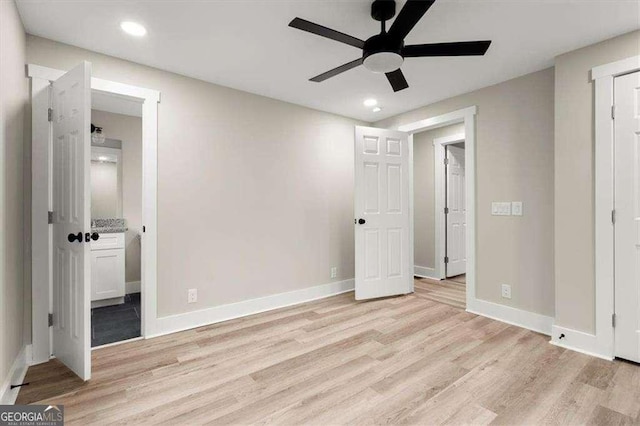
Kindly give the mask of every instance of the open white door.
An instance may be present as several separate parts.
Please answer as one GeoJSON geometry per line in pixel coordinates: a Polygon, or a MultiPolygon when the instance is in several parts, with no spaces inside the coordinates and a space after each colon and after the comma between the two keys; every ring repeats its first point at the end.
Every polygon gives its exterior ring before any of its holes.
{"type": "Polygon", "coordinates": [[[616,110],[614,128],[615,139],[614,146],[615,217],[614,236],[615,264],[614,268],[615,284],[615,356],[640,363],[640,101],[640,72],[630,74],[615,78],[615,100],[616,110]]]}
{"type": "Polygon", "coordinates": [[[413,268],[411,256],[410,198],[409,154],[408,134],[397,131],[357,126],[355,131],[355,296],[357,300],[404,294],[413,292],[413,268]]]}
{"type": "Polygon", "coordinates": [[[53,249],[52,254],[53,276],[52,302],[53,308],[53,326],[52,331],[53,355],[84,380],[89,380],[91,372],[90,305],[90,244],[86,241],[90,228],[90,136],[91,102],[91,63],[84,62],[53,82],[52,99],[53,138],[52,143],[52,192],[54,217],[53,224],[53,249]]]}
{"type": "Polygon", "coordinates": [[[446,196],[448,213],[446,213],[446,277],[450,277],[460,275],[466,273],[466,213],[465,180],[465,150],[461,148],[450,145],[446,147],[446,156],[447,160],[446,171],[446,196]]]}

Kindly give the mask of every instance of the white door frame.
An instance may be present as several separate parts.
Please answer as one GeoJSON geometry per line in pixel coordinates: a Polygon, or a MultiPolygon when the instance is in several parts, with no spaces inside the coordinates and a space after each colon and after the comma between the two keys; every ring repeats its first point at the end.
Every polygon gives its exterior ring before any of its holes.
{"type": "MultiPolygon", "coordinates": [[[[640,71],[640,56],[634,56],[625,59],[596,67],[591,70],[591,80],[595,82],[595,250],[595,335],[581,339],[582,349],[604,358],[613,359],[615,355],[614,334],[612,319],[614,312],[614,228],[612,222],[612,211],[614,207],[614,159],[613,155],[614,135],[614,122],[612,113],[614,102],[614,78],[629,73],[640,71]]],[[[559,337],[554,333],[553,337],[554,341],[559,337]]]]}
{"type": "MultiPolygon", "coordinates": [[[[31,231],[32,265],[32,365],[48,361],[51,356],[51,341],[48,323],[48,315],[50,311],[52,238],[47,212],[51,210],[51,127],[47,118],[50,105],[50,83],[63,75],[65,71],[29,64],[27,64],[27,75],[31,81],[32,121],[32,220],[31,231]]],[[[145,229],[143,234],[142,273],[141,282],[142,300],[141,331],[143,336],[153,336],[156,331],[157,309],[157,131],[158,118],[157,114],[160,92],[153,90],[92,77],[91,84],[92,89],[142,102],[142,158],[143,184],[142,216],[145,229]]]]}
{"type": "Polygon", "coordinates": [[[443,211],[446,205],[446,196],[445,185],[446,181],[444,163],[446,153],[445,150],[447,145],[464,142],[466,136],[462,133],[443,137],[434,139],[433,143],[434,147],[435,199],[435,251],[436,255],[435,264],[435,275],[441,280],[446,279],[446,265],[444,260],[446,255],[446,216],[443,211]]]}
{"type": "MultiPolygon", "coordinates": [[[[410,133],[409,141],[410,161],[410,167],[413,167],[413,134],[459,123],[464,123],[465,131],[465,160],[466,178],[465,182],[466,194],[467,221],[466,236],[467,263],[466,284],[466,311],[475,311],[476,299],[475,285],[476,271],[476,190],[475,129],[475,116],[477,112],[477,106],[471,106],[466,108],[423,120],[399,126],[397,130],[410,133]]],[[[412,236],[414,231],[413,212],[414,205],[413,201],[410,204],[411,230],[412,236]]],[[[411,201],[413,198],[413,177],[410,178],[411,201]]],[[[436,221],[439,216],[436,211],[436,221]]],[[[413,258],[413,244],[411,250],[413,258]]],[[[438,238],[436,230],[436,238],[438,238]]]]}

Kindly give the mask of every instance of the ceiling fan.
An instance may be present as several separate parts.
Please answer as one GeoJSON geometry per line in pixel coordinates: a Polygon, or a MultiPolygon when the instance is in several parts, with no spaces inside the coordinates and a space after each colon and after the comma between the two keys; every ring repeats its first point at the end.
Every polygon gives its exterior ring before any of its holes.
{"type": "Polygon", "coordinates": [[[360,39],[300,18],[295,18],[290,22],[289,26],[362,49],[362,57],[354,60],[310,79],[314,82],[321,82],[360,65],[375,73],[384,73],[395,92],[406,89],[408,84],[400,68],[405,58],[418,57],[459,56],[480,56],[485,54],[491,44],[491,40],[424,44],[414,45],[405,45],[404,40],[408,34],[433,4],[436,0],[407,0],[390,28],[386,32],[386,21],[392,18],[395,14],[396,5],[394,0],[374,0],[371,7],[371,15],[373,19],[381,22],[381,32],[364,41],[360,39]]]}

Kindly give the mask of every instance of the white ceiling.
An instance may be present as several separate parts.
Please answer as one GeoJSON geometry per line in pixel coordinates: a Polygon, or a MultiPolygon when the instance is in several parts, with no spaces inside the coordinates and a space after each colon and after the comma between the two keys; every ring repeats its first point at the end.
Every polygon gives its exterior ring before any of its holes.
{"type": "Polygon", "coordinates": [[[287,27],[289,21],[297,16],[364,39],[379,31],[379,23],[370,18],[370,2],[361,0],[324,1],[320,0],[185,0],[159,1],[48,0],[18,0],[18,7],[28,33],[211,82],[318,109],[368,121],[374,121],[457,95],[551,66],[556,55],[640,28],[640,2],[631,0],[438,0],[405,40],[407,44],[484,39],[492,39],[493,43],[485,57],[407,59],[402,68],[411,87],[395,94],[383,75],[374,74],[360,67],[321,83],[308,82],[309,78],[359,57],[361,50],[287,27]],[[122,20],[133,20],[146,26],[148,33],[144,38],[134,38],[123,33],[118,26],[122,20]],[[383,110],[375,114],[361,104],[368,97],[377,98],[383,110]]]}

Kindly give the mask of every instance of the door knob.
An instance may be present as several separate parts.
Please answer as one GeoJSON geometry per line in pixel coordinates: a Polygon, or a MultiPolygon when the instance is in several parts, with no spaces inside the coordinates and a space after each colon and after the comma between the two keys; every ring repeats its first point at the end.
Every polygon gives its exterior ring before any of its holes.
{"type": "Polygon", "coordinates": [[[85,233],[85,242],[89,243],[91,240],[96,241],[99,239],[99,234],[95,232],[91,233],[87,233],[89,232],[85,233]]]}
{"type": "Polygon", "coordinates": [[[72,233],[68,234],[68,241],[72,243],[77,240],[77,242],[81,243],[82,241],[82,233],[80,232],[76,233],[78,234],[74,234],[72,233]]]}
{"type": "Polygon", "coordinates": [[[360,224],[361,225],[366,223],[366,220],[362,218],[358,219],[358,224],[360,224]]]}

